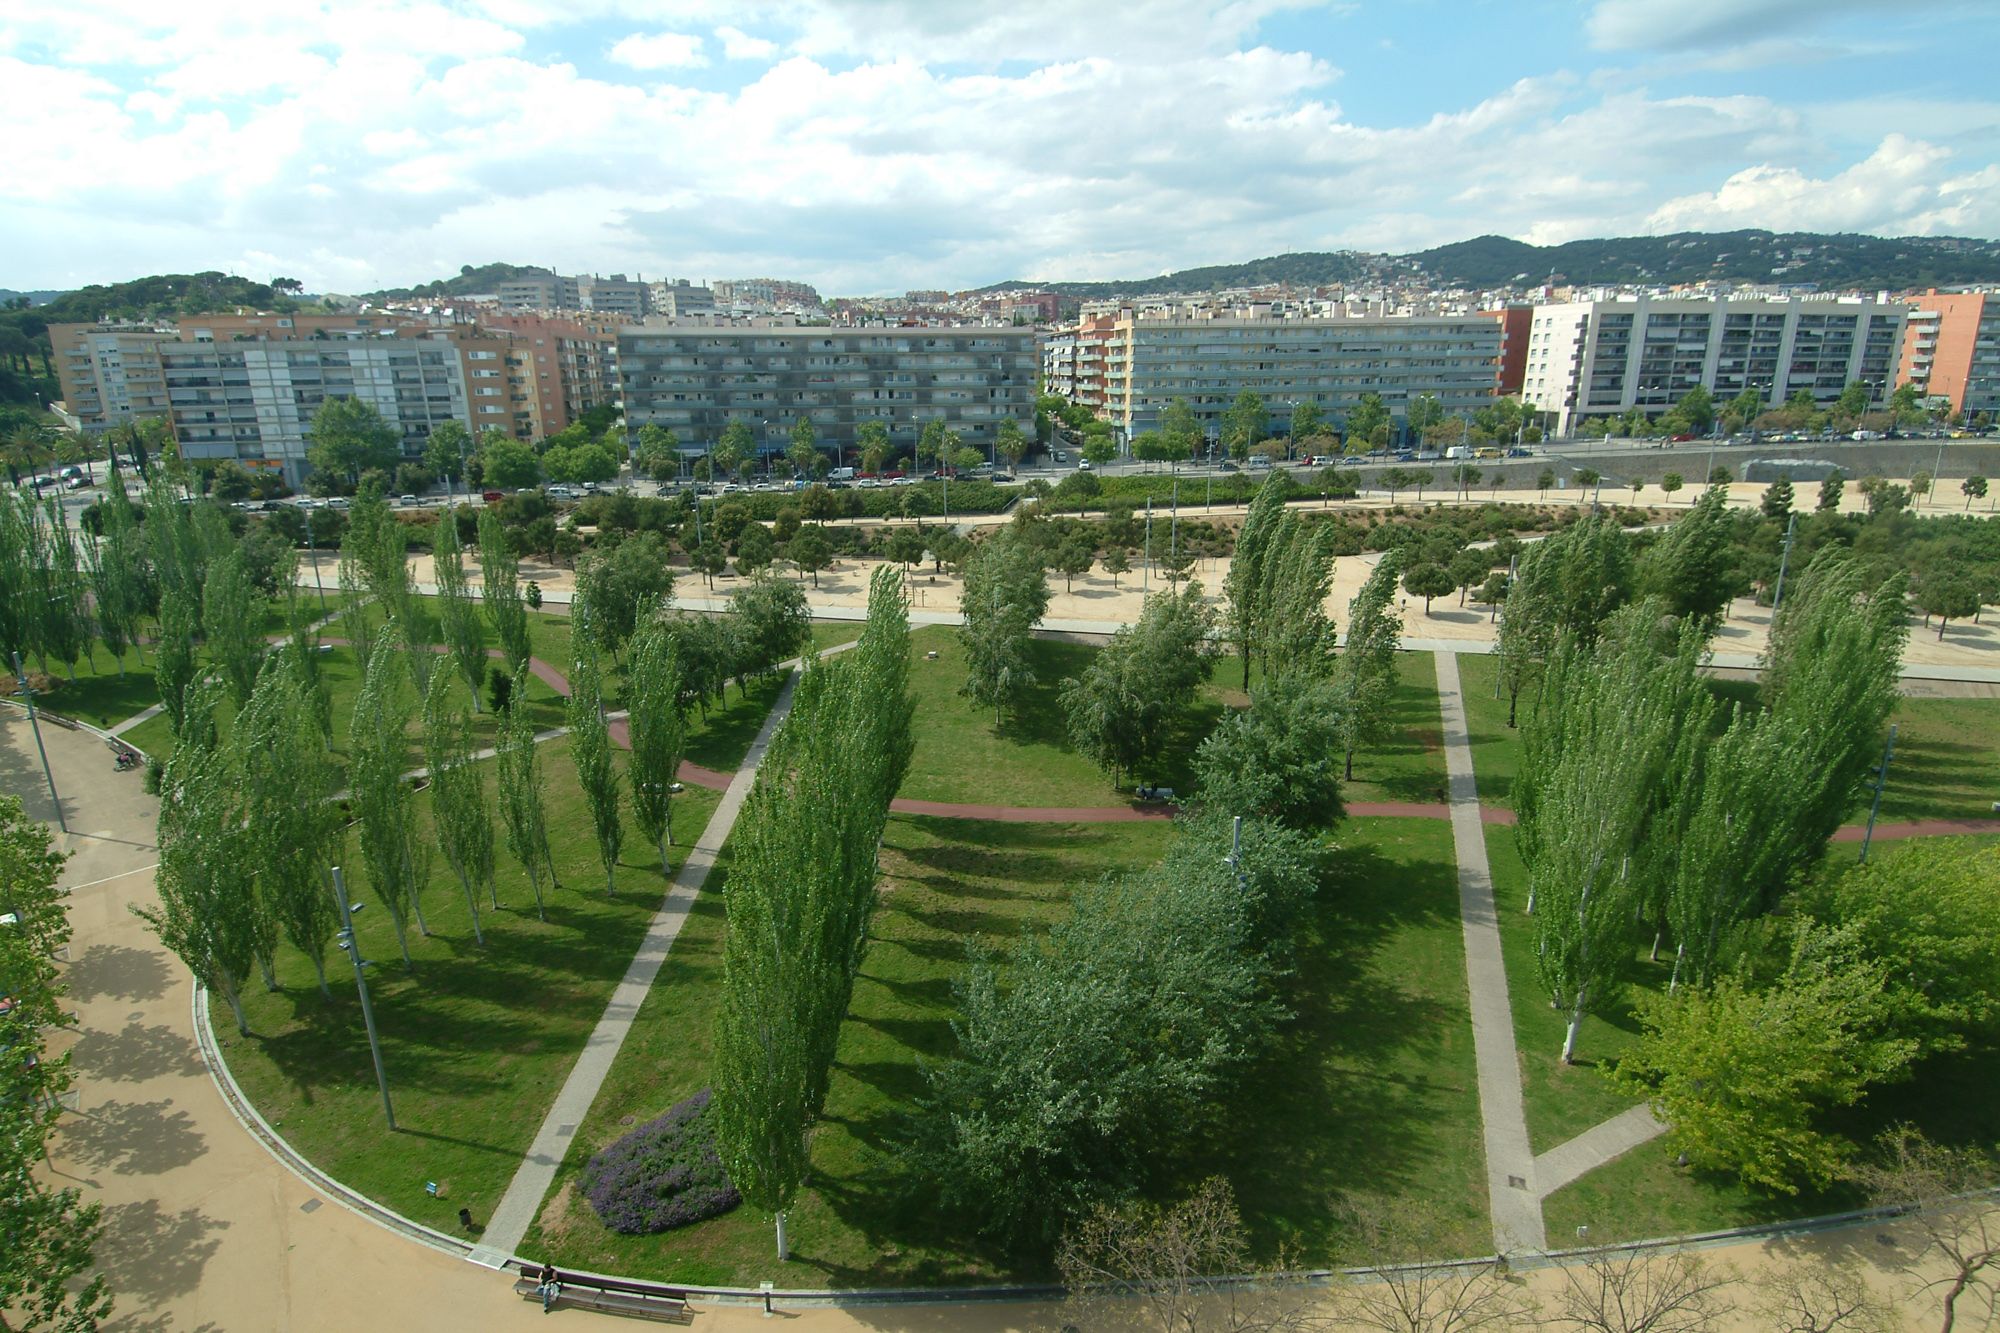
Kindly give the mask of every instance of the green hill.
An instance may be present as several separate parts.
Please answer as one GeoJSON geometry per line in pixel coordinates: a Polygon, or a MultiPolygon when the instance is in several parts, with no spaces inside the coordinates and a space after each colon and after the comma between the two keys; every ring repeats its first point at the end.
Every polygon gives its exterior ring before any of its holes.
{"type": "Polygon", "coordinates": [[[364,299],[376,301],[410,299],[422,296],[466,296],[493,293],[500,283],[531,277],[551,275],[552,270],[545,267],[516,265],[497,262],[478,266],[462,266],[458,275],[408,288],[387,289],[364,294],[364,299]]]}

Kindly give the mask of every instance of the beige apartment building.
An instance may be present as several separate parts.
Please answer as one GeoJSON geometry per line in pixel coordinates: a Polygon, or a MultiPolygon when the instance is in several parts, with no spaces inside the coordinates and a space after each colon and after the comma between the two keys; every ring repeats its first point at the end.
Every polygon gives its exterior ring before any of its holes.
{"type": "Polygon", "coordinates": [[[1915,383],[1932,399],[1948,405],[1952,412],[2000,414],[2000,292],[1941,293],[1934,289],[1921,297],[1907,298],[1910,312],[1898,369],[1897,383],[1915,383]]]}

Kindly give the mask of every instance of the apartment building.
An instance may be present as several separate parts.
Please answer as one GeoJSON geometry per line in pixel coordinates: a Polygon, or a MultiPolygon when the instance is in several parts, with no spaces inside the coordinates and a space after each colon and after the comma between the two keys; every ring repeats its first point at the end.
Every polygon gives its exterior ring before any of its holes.
{"type": "Polygon", "coordinates": [[[708,287],[694,285],[683,279],[650,283],[650,308],[653,313],[669,319],[678,319],[714,313],[717,308],[714,292],[708,287]]]}
{"type": "Polygon", "coordinates": [[[538,310],[582,309],[582,301],[577,278],[552,274],[530,276],[499,284],[496,293],[499,304],[506,309],[538,310]]]}
{"type": "Polygon", "coordinates": [[[396,316],[261,315],[193,316],[176,328],[137,330],[85,325],[51,326],[65,398],[87,431],[100,432],[125,422],[157,418],[169,421],[183,457],[195,462],[233,460],[248,467],[283,470],[289,484],[300,485],[306,474],[307,431],[317,407],[329,397],[353,397],[371,403],[399,433],[405,458],[419,458],[431,431],[445,420],[457,420],[475,435],[491,426],[514,431],[507,339],[466,325],[440,326],[396,316]]]}
{"type": "Polygon", "coordinates": [[[746,313],[769,312],[786,310],[813,311],[822,308],[822,301],[816,290],[809,284],[769,278],[739,279],[712,283],[713,297],[719,306],[746,313]]]}
{"type": "Polygon", "coordinates": [[[1500,308],[1483,311],[1484,316],[1497,320],[1501,328],[1501,351],[1496,371],[1495,391],[1499,396],[1510,397],[1521,395],[1525,378],[1527,351],[1532,330],[1535,307],[1531,305],[1510,305],[1500,308]]]}
{"type": "Polygon", "coordinates": [[[1770,298],[1672,297],[1630,294],[1538,306],[1534,311],[1523,375],[1523,399],[1554,418],[1557,434],[1569,434],[1590,417],[1619,416],[1635,408],[1656,416],[1699,384],[1722,401],[1752,389],[1774,408],[1803,389],[1821,403],[1833,403],[1850,382],[1865,382],[1878,402],[1890,391],[1903,345],[1908,308],[1900,302],[1852,297],[1799,296],[1770,298]]]}
{"type": "Polygon", "coordinates": [[[514,432],[522,439],[540,439],[566,428],[589,409],[617,400],[617,333],[626,320],[585,314],[571,316],[504,311],[481,313],[481,327],[511,339],[507,358],[513,375],[514,432]]]}
{"type": "Polygon", "coordinates": [[[631,320],[639,320],[652,311],[650,285],[642,280],[630,280],[622,272],[606,278],[595,275],[581,276],[576,279],[580,308],[597,313],[618,316],[631,320]]]}
{"type": "Polygon", "coordinates": [[[1394,418],[1405,419],[1410,401],[1425,394],[1436,396],[1448,413],[1471,412],[1491,400],[1501,342],[1501,326],[1483,316],[1283,319],[1185,315],[1150,316],[1126,312],[1085,319],[1076,328],[1072,396],[1129,437],[1158,427],[1161,413],[1176,398],[1185,399],[1206,431],[1218,435],[1223,416],[1242,392],[1255,393],[1277,417],[1298,404],[1311,401],[1337,423],[1369,393],[1378,394],[1394,418]]]}
{"type": "Polygon", "coordinates": [[[851,450],[862,423],[881,421],[897,449],[911,451],[925,423],[940,418],[971,446],[984,449],[995,438],[1001,422],[1011,419],[1032,434],[1036,360],[1032,330],[1001,327],[867,328],[707,326],[679,328],[646,326],[623,329],[617,339],[618,378],[629,436],[651,423],[674,430],[688,453],[704,452],[732,420],[749,424],[762,452],[782,452],[798,419],[809,418],[822,445],[851,450]]]}
{"type": "Polygon", "coordinates": [[[1947,402],[1953,412],[2000,414],[2000,293],[1980,292],[1941,293],[1933,289],[1924,296],[1907,299],[1910,311],[1895,383],[1916,383],[1932,399],[1947,402]]]}

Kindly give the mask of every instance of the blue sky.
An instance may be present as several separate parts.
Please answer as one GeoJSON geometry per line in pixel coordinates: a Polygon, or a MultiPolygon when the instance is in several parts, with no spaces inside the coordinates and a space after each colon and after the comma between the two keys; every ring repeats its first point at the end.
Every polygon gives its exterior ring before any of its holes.
{"type": "Polygon", "coordinates": [[[346,292],[424,280],[493,259],[650,276],[802,278],[833,294],[970,286],[1006,278],[1113,278],[1302,249],[1415,249],[1493,231],[1527,240],[1743,227],[2000,235],[2000,96],[1980,66],[2000,45],[2000,4],[1979,0],[1143,0],[1125,5],[981,0],[271,0],[0,0],[0,287],[60,287],[171,270],[221,268],[346,292]]]}

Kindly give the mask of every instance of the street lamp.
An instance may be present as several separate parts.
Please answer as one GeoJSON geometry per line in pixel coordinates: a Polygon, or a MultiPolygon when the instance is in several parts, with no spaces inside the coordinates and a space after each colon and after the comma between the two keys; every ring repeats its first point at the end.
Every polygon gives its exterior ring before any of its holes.
{"type": "Polygon", "coordinates": [[[388,1128],[393,1132],[397,1129],[378,1035],[364,969],[370,964],[363,958],[353,924],[353,912],[360,910],[360,905],[351,905],[346,892],[341,867],[330,867],[332,882],[341,915],[341,927],[336,936],[337,947],[348,953],[353,966],[368,1039],[388,1128]]]}
{"type": "Polygon", "coordinates": [[[37,711],[34,702],[34,693],[26,676],[19,650],[12,653],[14,670],[20,692],[24,700],[49,789],[58,825],[65,834],[69,832],[40,731],[37,711]]]}

